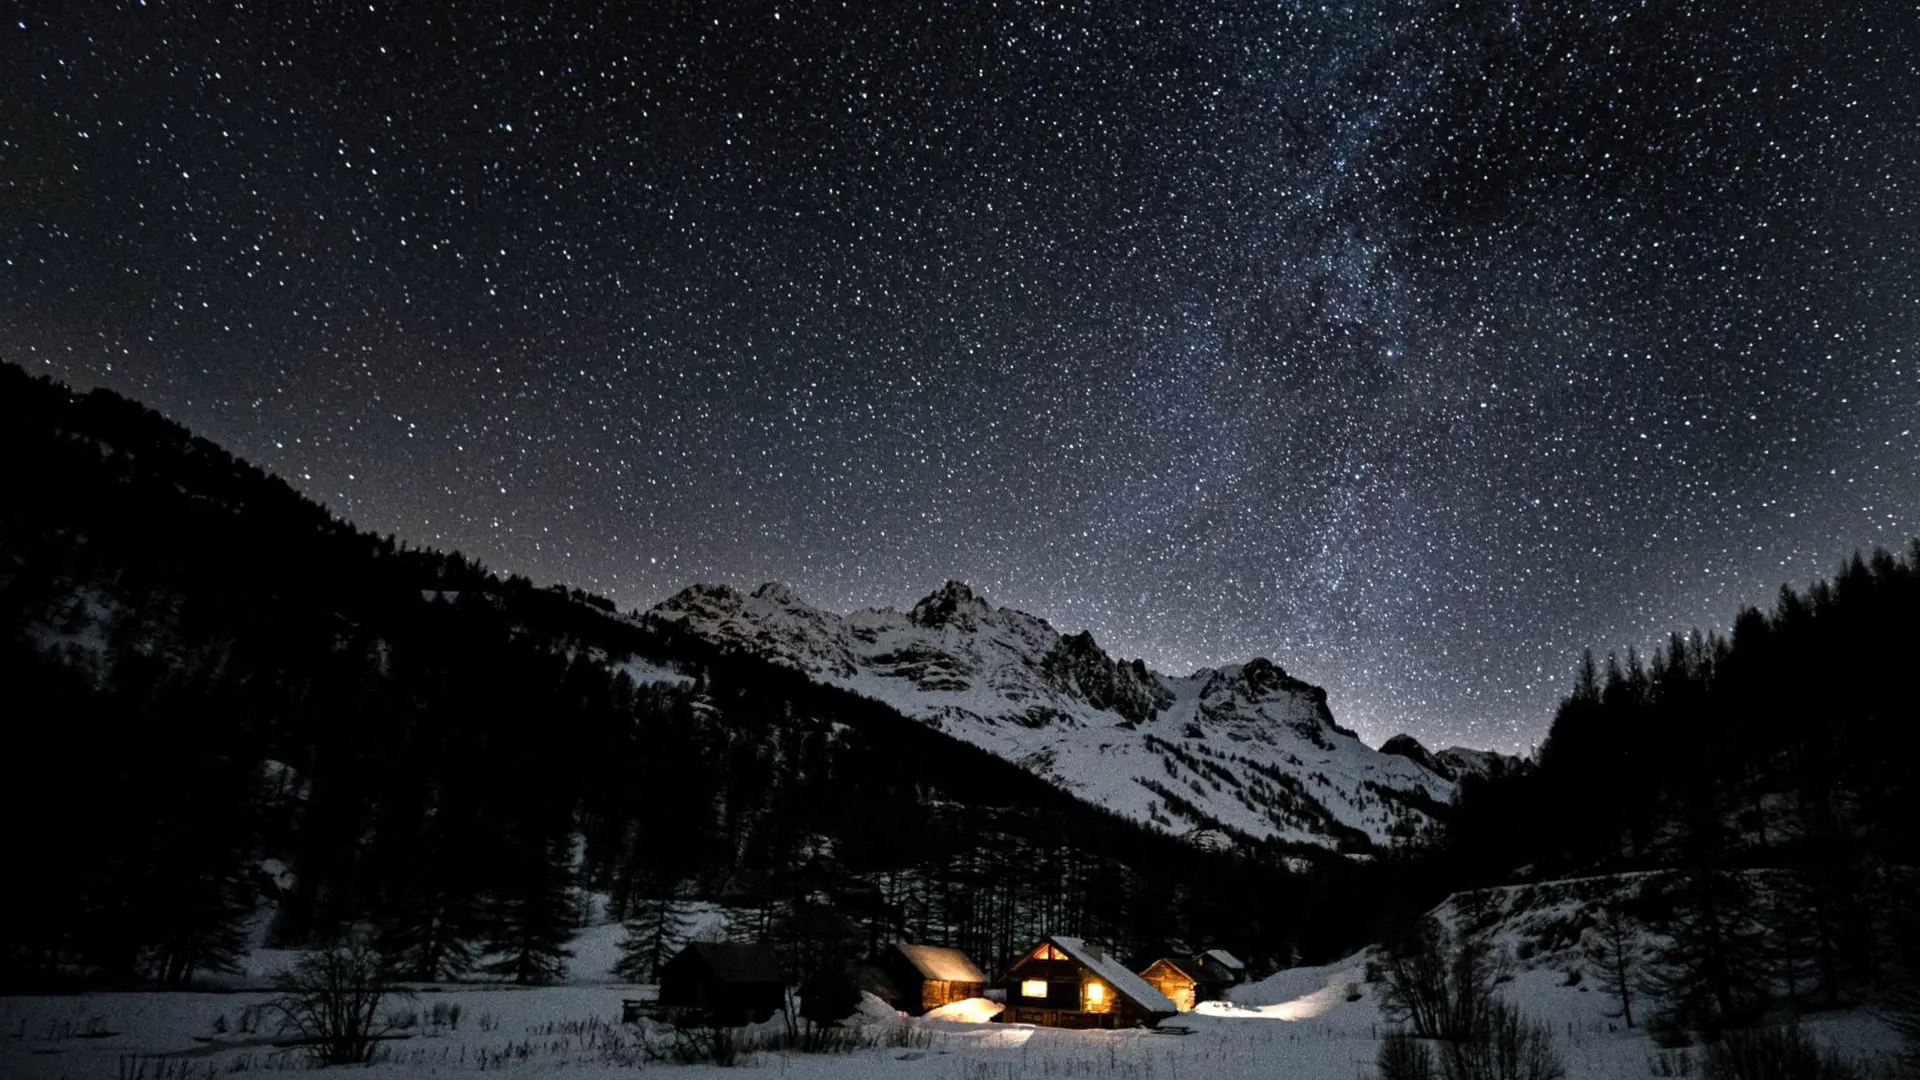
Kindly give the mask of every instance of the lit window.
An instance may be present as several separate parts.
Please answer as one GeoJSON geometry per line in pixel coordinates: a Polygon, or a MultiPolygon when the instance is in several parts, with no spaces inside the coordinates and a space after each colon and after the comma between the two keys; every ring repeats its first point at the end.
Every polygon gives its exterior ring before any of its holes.
{"type": "Polygon", "coordinates": [[[1021,993],[1023,997],[1038,998],[1043,998],[1047,996],[1048,982],[1043,979],[1028,979],[1021,982],[1021,993]]]}
{"type": "Polygon", "coordinates": [[[1105,988],[1102,984],[1090,983],[1086,987],[1086,995],[1089,1005],[1098,1005],[1104,1002],[1105,988]]]}

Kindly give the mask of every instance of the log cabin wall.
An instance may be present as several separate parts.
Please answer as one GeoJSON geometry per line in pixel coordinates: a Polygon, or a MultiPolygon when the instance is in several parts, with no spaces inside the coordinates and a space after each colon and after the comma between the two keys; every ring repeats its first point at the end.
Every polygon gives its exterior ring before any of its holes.
{"type": "Polygon", "coordinates": [[[1142,972],[1142,978],[1172,1000],[1180,1011],[1187,1012],[1194,1009],[1198,999],[1197,980],[1169,961],[1162,958],[1142,972]]]}
{"type": "Polygon", "coordinates": [[[1009,967],[997,982],[1006,992],[1006,1009],[1001,1018],[1009,1022],[1038,1024],[1047,1026],[1113,1028],[1152,1024],[1178,1011],[1167,997],[1113,958],[1077,939],[1068,937],[1046,941],[1009,967]]]}
{"type": "Polygon", "coordinates": [[[927,980],[923,983],[922,1004],[923,1010],[931,1010],[969,998],[984,996],[985,983],[927,980]]]}

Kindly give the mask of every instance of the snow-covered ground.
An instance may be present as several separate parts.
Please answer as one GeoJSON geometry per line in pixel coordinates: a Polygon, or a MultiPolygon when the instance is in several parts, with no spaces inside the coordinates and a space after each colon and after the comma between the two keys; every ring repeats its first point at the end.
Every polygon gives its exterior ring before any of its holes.
{"type": "MultiPolygon", "coordinates": [[[[566,962],[565,984],[578,986],[609,985],[621,982],[613,973],[625,931],[619,923],[607,920],[605,894],[593,893],[583,897],[585,925],[578,929],[567,946],[572,955],[566,962]]],[[[237,991],[269,987],[276,978],[290,971],[303,955],[302,951],[271,948],[265,943],[275,907],[264,903],[255,913],[248,924],[248,951],[241,959],[239,972],[234,975],[203,975],[196,981],[216,991],[237,991]]],[[[688,940],[721,940],[724,935],[725,908],[708,902],[684,902],[679,905],[688,940]]],[[[290,883],[277,860],[266,860],[260,865],[271,876],[280,878],[283,888],[290,883]]]]}
{"type": "MultiPolygon", "coordinates": [[[[742,1060],[741,1067],[793,1077],[924,1078],[931,1080],[1016,1080],[1045,1077],[1177,1078],[1351,1080],[1370,1075],[1384,1025],[1359,958],[1326,967],[1294,969],[1234,990],[1233,1002],[1212,1004],[1163,1025],[1187,1031],[1072,1032],[975,1021],[992,1009],[946,1009],[954,1019],[908,1019],[869,1008],[858,1020],[875,1045],[842,1055],[759,1052],[742,1060]]],[[[12,1080],[102,1077],[155,1080],[223,1076],[232,1072],[305,1066],[296,1051],[275,1048],[256,1016],[272,995],[256,990],[225,993],[114,993],[0,999],[0,1075],[12,1080]]],[[[392,1080],[477,1074],[507,1069],[520,1076],[603,1077],[612,1069],[638,1068],[683,1077],[728,1075],[717,1067],[647,1063],[638,1048],[639,1029],[619,1023],[622,997],[649,997],[651,988],[606,984],[530,989],[477,985],[431,990],[389,1007],[421,1018],[405,1037],[385,1044],[380,1064],[352,1075],[392,1080]],[[456,1005],[461,1013],[457,1027],[445,1019],[456,1005]]],[[[1649,1076],[1661,1052],[1641,1033],[1614,1029],[1602,993],[1565,985],[1559,973],[1546,970],[1519,973],[1503,990],[1526,1011],[1553,1024],[1570,1079],[1649,1076]]],[[[1859,1012],[1810,1017],[1802,1026],[1817,1042],[1878,1063],[1889,1062],[1896,1041],[1878,1021],[1859,1012]]]]}

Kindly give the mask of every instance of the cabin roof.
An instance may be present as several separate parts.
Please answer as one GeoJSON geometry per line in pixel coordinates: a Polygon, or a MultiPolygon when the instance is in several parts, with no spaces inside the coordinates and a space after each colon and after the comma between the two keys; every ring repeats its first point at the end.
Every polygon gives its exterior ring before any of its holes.
{"type": "Polygon", "coordinates": [[[762,945],[707,942],[696,941],[688,944],[676,960],[683,956],[699,960],[714,980],[725,983],[782,983],[782,978],[778,966],[770,952],[762,945]]]}
{"type": "Polygon", "coordinates": [[[1191,980],[1199,981],[1200,973],[1195,970],[1199,965],[1193,962],[1174,957],[1160,957],[1143,969],[1142,974],[1163,963],[1191,980]]]}
{"type": "Polygon", "coordinates": [[[1222,949],[1211,949],[1204,953],[1205,957],[1209,958],[1236,972],[1244,971],[1246,965],[1232,954],[1222,949]]]}
{"type": "Polygon", "coordinates": [[[1179,1011],[1171,1000],[1121,963],[1098,949],[1075,937],[1055,936],[1047,940],[1071,958],[1091,970],[1114,987],[1116,991],[1132,1000],[1147,1012],[1171,1014],[1179,1011]]]}
{"type": "Polygon", "coordinates": [[[896,943],[894,947],[926,979],[938,981],[981,983],[987,982],[986,975],[959,949],[920,944],[896,943]]]}
{"type": "Polygon", "coordinates": [[[1220,957],[1224,955],[1229,959],[1234,959],[1220,949],[1196,955],[1185,969],[1203,981],[1215,986],[1229,986],[1241,981],[1244,974],[1244,966],[1226,963],[1220,957]]]}

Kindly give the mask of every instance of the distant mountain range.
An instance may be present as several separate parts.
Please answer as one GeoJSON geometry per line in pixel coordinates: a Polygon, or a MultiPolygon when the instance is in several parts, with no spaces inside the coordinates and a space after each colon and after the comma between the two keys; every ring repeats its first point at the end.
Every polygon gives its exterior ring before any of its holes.
{"type": "Polygon", "coordinates": [[[794,954],[835,944],[800,935],[945,941],[999,965],[1041,933],[1072,932],[1125,952],[1157,955],[1211,942],[1255,958],[1338,955],[1394,909],[1433,903],[1441,886],[1396,878],[1401,862],[1363,857],[1424,834],[1454,791],[1454,756],[1372,751],[1334,723],[1322,692],[1263,660],[1171,678],[951,584],[904,612],[827,613],[782,588],[693,587],[648,611],[620,612],[611,601],[359,530],[282,482],[148,409],[104,390],[80,393],[0,363],[0,455],[23,466],[0,472],[0,666],[24,729],[52,745],[0,761],[0,811],[26,821],[82,791],[106,813],[52,816],[21,842],[36,884],[0,895],[0,989],[94,981],[189,984],[205,972],[232,972],[261,918],[274,947],[298,948],[368,925],[422,982],[490,973],[532,983],[551,979],[588,893],[605,899],[599,916],[618,920],[665,898],[721,903],[745,935],[786,934],[794,954]]]}
{"type": "Polygon", "coordinates": [[[521,625],[554,650],[584,644],[641,685],[675,678],[691,657],[716,651],[796,671],[816,685],[859,694],[928,729],[983,750],[1093,807],[1201,843],[1362,854],[1418,840],[1438,822],[1462,774],[1486,768],[1498,755],[1459,749],[1430,752],[1406,735],[1373,750],[1334,720],[1323,692],[1264,659],[1173,677],[1108,655],[1088,633],[1063,634],[1039,617],[989,603],[964,584],[951,581],[904,612],[887,609],[837,614],[812,607],[787,586],[768,583],[747,593],[722,585],[694,585],[645,612],[622,615],[602,597],[490,575],[477,566],[359,533],[283,484],[133,403],[103,392],[77,396],[8,368],[15,455],[47,463],[40,473],[18,475],[4,519],[12,562],[0,568],[10,618],[31,652],[57,657],[101,687],[128,642],[164,647],[182,670],[235,671],[222,641],[252,642],[269,666],[284,662],[265,643],[289,632],[301,643],[351,634],[390,638],[390,621],[424,600],[521,625]]]}
{"type": "Polygon", "coordinates": [[[885,608],[840,615],[810,606],[788,586],[769,582],[748,593],[723,585],[694,585],[646,612],[645,625],[797,669],[814,680],[882,702],[927,726],[1021,765],[1096,806],[1179,833],[1259,839],[1359,853],[1417,839],[1433,826],[1463,773],[1485,769],[1496,754],[1457,749],[1431,753],[1407,735],[1376,751],[1333,720],[1324,692],[1264,659],[1172,677],[1106,654],[1088,633],[1062,634],[1040,617],[988,603],[964,583],[950,581],[905,612],[885,608]]]}

